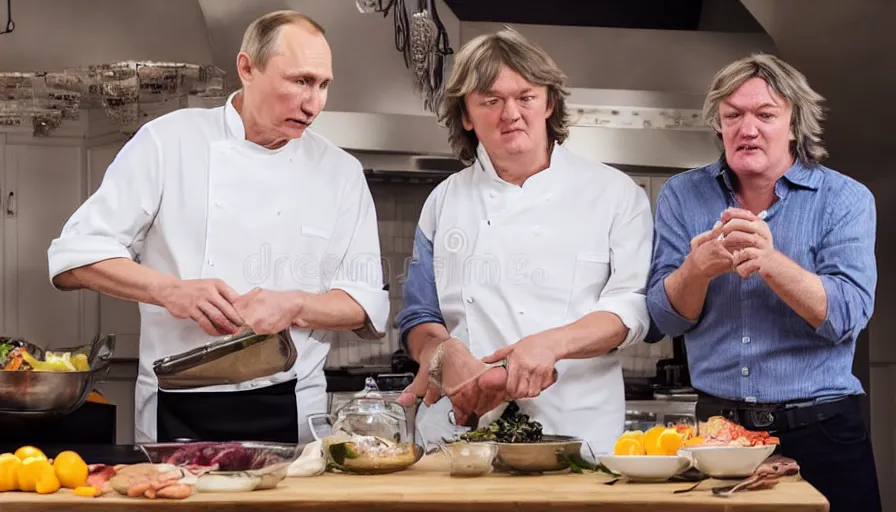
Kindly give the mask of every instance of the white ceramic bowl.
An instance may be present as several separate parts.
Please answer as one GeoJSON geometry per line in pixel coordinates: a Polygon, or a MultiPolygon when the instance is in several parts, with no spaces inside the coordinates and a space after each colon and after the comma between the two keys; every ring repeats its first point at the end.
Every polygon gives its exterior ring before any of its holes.
{"type": "Polygon", "coordinates": [[[690,458],[683,456],[645,456],[633,455],[629,456],[617,455],[604,455],[599,457],[599,461],[610,470],[634,481],[655,482],[664,481],[690,468],[690,458]]]}
{"type": "Polygon", "coordinates": [[[708,476],[716,478],[742,478],[752,475],[758,466],[774,452],[775,445],[763,445],[754,447],[732,446],[698,446],[681,448],[678,454],[692,458],[694,467],[708,476]]]}

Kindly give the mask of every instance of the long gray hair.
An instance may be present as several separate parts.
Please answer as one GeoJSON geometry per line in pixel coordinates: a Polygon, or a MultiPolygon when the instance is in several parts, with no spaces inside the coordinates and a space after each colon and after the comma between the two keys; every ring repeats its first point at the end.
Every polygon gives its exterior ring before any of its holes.
{"type": "Polygon", "coordinates": [[[507,66],[534,86],[547,86],[548,106],[554,110],[547,120],[547,131],[549,142],[562,143],[568,136],[568,117],[565,98],[569,93],[564,88],[566,76],[544,50],[530,42],[515,30],[507,28],[496,33],[478,36],[464,45],[456,55],[451,76],[446,86],[445,95],[439,110],[439,121],[449,129],[449,141],[457,156],[464,164],[469,165],[474,162],[479,141],[474,131],[465,129],[462,122],[466,113],[465,95],[474,92],[484,93],[493,86],[499,75],[503,66],[507,66]]]}
{"type": "Polygon", "coordinates": [[[828,154],[822,142],[824,111],[822,105],[824,98],[810,87],[805,76],[792,66],[776,56],[767,54],[755,54],[731,63],[716,74],[706,98],[703,110],[704,119],[717,133],[721,132],[719,113],[719,104],[746,81],[757,77],[763,79],[775,93],[787,100],[793,106],[790,127],[795,139],[791,144],[791,153],[806,164],[816,164],[825,158],[828,154]]]}

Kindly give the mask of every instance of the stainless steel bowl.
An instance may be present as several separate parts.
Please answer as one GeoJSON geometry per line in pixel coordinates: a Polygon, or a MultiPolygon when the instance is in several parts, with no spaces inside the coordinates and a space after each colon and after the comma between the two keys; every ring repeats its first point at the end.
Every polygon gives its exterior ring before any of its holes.
{"type": "MultiPolygon", "coordinates": [[[[0,370],[0,416],[22,416],[61,415],[70,413],[82,405],[89,395],[98,376],[107,370],[114,349],[115,335],[96,336],[91,344],[79,347],[55,349],[49,351],[58,352],[85,353],[88,357],[90,371],[10,371],[0,370]]],[[[33,344],[25,342],[26,349],[37,358],[42,359],[46,350],[33,344]]]]}
{"type": "Polygon", "coordinates": [[[569,436],[553,435],[544,435],[541,442],[531,443],[498,443],[498,451],[496,459],[496,467],[502,467],[517,472],[543,472],[564,470],[569,467],[568,457],[578,457],[583,443],[581,439],[569,436]]]}
{"type": "Polygon", "coordinates": [[[200,477],[199,489],[203,487],[202,479],[225,478],[233,480],[251,479],[252,484],[248,490],[272,489],[287,476],[288,468],[301,454],[304,445],[267,442],[243,441],[239,442],[202,442],[146,443],[137,445],[151,463],[160,464],[209,466],[220,455],[224,469],[215,470],[200,477]]]}

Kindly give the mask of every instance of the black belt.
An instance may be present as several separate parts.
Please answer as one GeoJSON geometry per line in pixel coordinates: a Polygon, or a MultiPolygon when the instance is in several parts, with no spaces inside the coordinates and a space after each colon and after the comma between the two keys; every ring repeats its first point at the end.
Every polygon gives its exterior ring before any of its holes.
{"type": "Polygon", "coordinates": [[[766,404],[732,401],[699,393],[696,414],[699,421],[705,421],[710,416],[720,415],[750,430],[759,430],[771,432],[783,432],[800,428],[827,420],[839,414],[853,412],[857,406],[855,397],[850,396],[830,401],[813,404],[778,403],[766,404]]]}

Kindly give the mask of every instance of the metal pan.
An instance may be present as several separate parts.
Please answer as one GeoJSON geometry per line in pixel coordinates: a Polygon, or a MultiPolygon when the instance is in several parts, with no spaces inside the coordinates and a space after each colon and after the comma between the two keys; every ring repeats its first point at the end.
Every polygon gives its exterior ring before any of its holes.
{"type": "Polygon", "coordinates": [[[230,336],[215,340],[189,351],[163,358],[154,362],[153,368],[161,389],[187,389],[218,385],[231,385],[271,376],[291,369],[298,357],[295,345],[288,330],[273,335],[260,335],[248,330],[230,336]]]}

